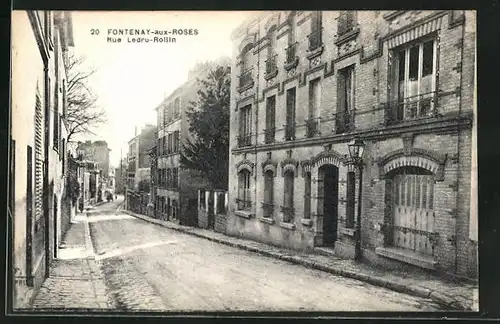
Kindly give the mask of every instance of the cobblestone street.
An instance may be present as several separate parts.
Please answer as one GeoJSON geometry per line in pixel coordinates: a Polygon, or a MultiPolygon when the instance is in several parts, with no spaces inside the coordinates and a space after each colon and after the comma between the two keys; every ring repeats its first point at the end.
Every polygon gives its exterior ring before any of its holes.
{"type": "Polygon", "coordinates": [[[410,296],[370,285],[356,280],[335,276],[327,273],[267,257],[184,234],[140,220],[123,213],[92,213],[88,218],[97,261],[102,270],[105,282],[119,309],[126,310],[203,311],[245,310],[250,311],[418,311],[439,310],[439,306],[429,300],[410,296]]]}

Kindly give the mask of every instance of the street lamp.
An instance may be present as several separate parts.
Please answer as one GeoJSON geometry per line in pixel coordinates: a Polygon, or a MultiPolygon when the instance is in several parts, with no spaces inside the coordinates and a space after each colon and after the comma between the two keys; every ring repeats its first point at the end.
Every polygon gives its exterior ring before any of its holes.
{"type": "Polygon", "coordinates": [[[356,222],[356,233],[355,254],[355,258],[357,261],[361,261],[361,208],[363,172],[363,156],[365,145],[363,141],[359,139],[355,139],[355,140],[348,144],[349,154],[350,154],[351,162],[358,168],[359,172],[359,177],[358,200],[358,208],[356,222]]]}

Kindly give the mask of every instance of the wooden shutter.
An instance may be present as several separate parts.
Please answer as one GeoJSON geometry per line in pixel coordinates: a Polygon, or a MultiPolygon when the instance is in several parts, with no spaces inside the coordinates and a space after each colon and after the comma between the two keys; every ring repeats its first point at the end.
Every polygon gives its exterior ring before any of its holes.
{"type": "Polygon", "coordinates": [[[42,217],[43,211],[43,150],[43,116],[41,103],[40,98],[37,94],[36,98],[35,115],[35,221],[42,217]]]}

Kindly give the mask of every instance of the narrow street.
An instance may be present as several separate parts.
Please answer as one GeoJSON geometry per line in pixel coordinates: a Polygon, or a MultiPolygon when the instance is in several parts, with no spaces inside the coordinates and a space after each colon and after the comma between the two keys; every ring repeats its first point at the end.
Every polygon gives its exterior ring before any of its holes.
{"type": "Polygon", "coordinates": [[[439,306],[429,300],[418,298],[377,287],[355,280],[344,278],[275,259],[266,257],[185,234],[143,221],[117,211],[123,199],[96,207],[89,215],[90,231],[97,261],[101,268],[108,291],[118,307],[124,310],[204,311],[402,311],[428,311],[439,310],[439,306]]]}

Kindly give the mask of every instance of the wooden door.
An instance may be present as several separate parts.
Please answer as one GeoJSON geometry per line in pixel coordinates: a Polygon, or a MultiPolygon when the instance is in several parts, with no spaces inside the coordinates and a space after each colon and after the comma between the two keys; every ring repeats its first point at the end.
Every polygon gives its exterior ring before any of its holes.
{"type": "Polygon", "coordinates": [[[434,225],[434,180],[433,175],[429,174],[411,173],[401,173],[394,176],[393,187],[394,191],[393,200],[393,245],[428,255],[433,255],[433,248],[432,239],[435,230],[434,225]]]}

